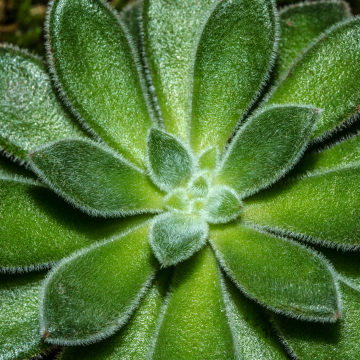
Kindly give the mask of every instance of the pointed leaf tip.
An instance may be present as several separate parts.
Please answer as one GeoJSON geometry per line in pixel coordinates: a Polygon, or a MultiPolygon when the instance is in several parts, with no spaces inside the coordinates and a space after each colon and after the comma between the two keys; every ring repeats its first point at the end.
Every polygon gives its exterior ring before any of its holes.
{"type": "Polygon", "coordinates": [[[149,133],[148,138],[147,157],[150,176],[154,183],[163,191],[168,191],[176,187],[182,186],[191,176],[193,169],[193,160],[190,152],[183,143],[172,135],[166,133],[158,129],[152,128],[149,133]]]}

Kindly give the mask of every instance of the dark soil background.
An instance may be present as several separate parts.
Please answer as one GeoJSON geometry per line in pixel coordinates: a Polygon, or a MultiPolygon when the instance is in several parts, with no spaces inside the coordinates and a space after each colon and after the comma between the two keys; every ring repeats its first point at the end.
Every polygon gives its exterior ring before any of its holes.
{"type": "MultiPolygon", "coordinates": [[[[0,43],[10,43],[29,50],[43,57],[45,54],[43,28],[48,0],[0,0],[0,43]]],[[[135,0],[108,0],[119,12],[130,2],[135,0]]],[[[351,6],[354,14],[360,14],[360,0],[348,0],[351,6]]],[[[298,0],[277,0],[278,4],[282,6],[293,3],[298,2],[298,0]]],[[[43,358],[45,360],[53,360],[57,357],[55,352],[43,358]]]]}

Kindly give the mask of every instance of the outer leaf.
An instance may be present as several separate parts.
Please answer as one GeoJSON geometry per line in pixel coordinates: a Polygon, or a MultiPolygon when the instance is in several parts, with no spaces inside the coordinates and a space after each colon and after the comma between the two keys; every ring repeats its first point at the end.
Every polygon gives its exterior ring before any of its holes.
{"type": "Polygon", "coordinates": [[[337,247],[345,249],[351,249],[359,246],[360,228],[360,193],[359,182],[360,168],[356,166],[320,174],[315,174],[277,186],[262,192],[244,201],[244,209],[242,215],[244,221],[284,234],[288,234],[301,239],[331,247],[337,247]]]}
{"type": "Polygon", "coordinates": [[[348,4],[344,1],[338,1],[328,0],[326,1],[315,1],[299,3],[285,8],[279,12],[280,17],[281,37],[279,43],[279,50],[273,76],[275,81],[286,74],[292,64],[305,50],[314,39],[337,22],[346,20],[352,15],[348,4]]]}
{"type": "Polygon", "coordinates": [[[202,23],[205,15],[211,7],[214,0],[193,0],[168,2],[167,0],[144,0],[143,21],[144,41],[148,65],[151,75],[149,74],[153,83],[152,92],[157,99],[160,112],[164,121],[166,130],[171,133],[176,134],[183,139],[188,139],[189,135],[190,108],[191,86],[192,80],[191,71],[193,67],[195,47],[198,41],[198,30],[202,23]]]}
{"type": "Polygon", "coordinates": [[[241,197],[245,197],[273,183],[281,177],[295,164],[306,147],[313,126],[318,117],[316,110],[308,107],[287,105],[267,108],[254,115],[238,132],[227,151],[219,168],[215,183],[228,185],[236,190],[241,197]]]}
{"type": "Polygon", "coordinates": [[[139,74],[138,65],[134,59],[134,52],[129,41],[130,37],[124,27],[106,4],[100,0],[55,0],[49,13],[48,24],[48,58],[52,73],[64,99],[74,114],[85,126],[89,126],[108,144],[131,160],[141,165],[144,161],[147,131],[152,124],[143,90],[144,84],[139,74]]]}
{"type": "Polygon", "coordinates": [[[40,317],[41,333],[45,338],[47,342],[64,345],[77,344],[89,344],[111,335],[128,321],[130,315],[138,305],[140,300],[153,277],[157,264],[147,240],[148,232],[148,224],[123,236],[92,247],[60,262],[53,270],[46,280],[40,306],[40,317]]]}
{"type": "Polygon", "coordinates": [[[169,191],[176,187],[183,186],[190,177],[193,170],[193,160],[190,152],[183,143],[174,137],[166,133],[156,129],[151,129],[148,136],[147,159],[147,166],[152,180],[162,191],[169,191]]]}
{"type": "Polygon", "coordinates": [[[169,278],[168,270],[159,273],[154,284],[149,290],[132,317],[124,328],[109,338],[98,343],[84,347],[83,346],[66,348],[59,360],[122,360],[126,359],[147,360],[147,355],[152,345],[152,338],[156,329],[156,325],[165,297],[169,278]]]}
{"type": "Polygon", "coordinates": [[[350,121],[357,112],[360,101],[360,85],[357,79],[360,74],[360,69],[358,65],[360,61],[360,44],[358,40],[360,33],[360,18],[355,19],[335,26],[323,35],[319,37],[316,43],[300,58],[280,85],[273,91],[268,100],[268,104],[284,104],[288,103],[309,104],[324,110],[321,118],[310,137],[314,140],[318,140],[337,127],[343,126],[346,121],[350,121]]]}
{"type": "Polygon", "coordinates": [[[93,215],[110,216],[128,215],[147,212],[159,212],[163,208],[162,195],[145,174],[121,157],[107,149],[93,142],[76,140],[68,140],[50,144],[36,150],[29,155],[29,161],[33,170],[58,193],[74,205],[93,215]]]}
{"type": "Polygon", "coordinates": [[[146,220],[148,216],[143,215],[124,219],[112,219],[92,218],[74,209],[57,196],[49,189],[41,185],[25,179],[19,179],[15,181],[10,179],[1,179],[0,187],[0,272],[19,272],[48,267],[57,261],[77,250],[87,246],[95,242],[122,232],[146,220]]]}
{"type": "Polygon", "coordinates": [[[161,264],[165,267],[176,264],[186,259],[191,256],[202,247],[203,247],[207,239],[208,231],[208,225],[198,216],[177,213],[169,212],[155,217],[150,228],[149,241],[155,255],[161,264]]]}
{"type": "Polygon", "coordinates": [[[358,135],[338,143],[331,147],[319,152],[313,153],[302,158],[292,171],[291,175],[303,174],[307,172],[324,172],[330,170],[338,169],[350,165],[355,165],[360,162],[360,136],[358,135]]]}
{"type": "Polygon", "coordinates": [[[342,299],[343,303],[343,317],[335,324],[318,324],[296,321],[276,315],[272,315],[272,319],[284,343],[292,354],[298,358],[304,360],[322,359],[326,360],[330,359],[335,360],[339,359],[344,360],[353,360],[357,359],[359,354],[358,349],[360,339],[359,332],[360,320],[359,311],[360,293],[341,282],[342,299]]]}
{"type": "Polygon", "coordinates": [[[6,45],[0,45],[0,146],[22,161],[26,161],[26,154],[33,148],[54,140],[74,137],[85,138],[84,134],[76,123],[71,119],[58,100],[52,88],[44,63],[37,58],[25,52],[6,45]]]}
{"type": "Polygon", "coordinates": [[[340,310],[340,300],[336,282],[333,275],[333,270],[324,259],[300,244],[273,236],[236,223],[231,223],[226,225],[211,226],[209,238],[224,269],[242,291],[249,297],[257,301],[276,312],[284,313],[291,317],[321,321],[328,321],[332,322],[339,318],[340,310]]]}
{"type": "Polygon", "coordinates": [[[175,354],[177,360],[202,359],[234,359],[234,352],[231,332],[228,323],[225,306],[222,296],[222,290],[216,260],[210,248],[206,247],[192,258],[178,266],[175,271],[173,286],[163,318],[159,325],[159,329],[155,342],[154,351],[149,358],[154,359],[173,359],[175,354]]]}
{"type": "Polygon", "coordinates": [[[0,357],[1,360],[22,360],[38,354],[48,347],[42,340],[39,334],[38,304],[41,286],[44,274],[13,275],[0,275],[0,357]]]}
{"type": "Polygon", "coordinates": [[[229,324],[231,329],[234,343],[234,347],[236,350],[236,359],[249,360],[265,359],[268,360],[286,360],[288,357],[286,352],[279,342],[269,322],[263,314],[263,310],[259,305],[248,299],[236,289],[234,284],[228,279],[222,279],[223,294],[226,307],[229,324]]]}
{"type": "Polygon", "coordinates": [[[267,76],[273,61],[274,53],[277,48],[277,32],[276,15],[273,3],[269,0],[223,0],[217,2],[202,31],[195,58],[192,108],[191,125],[191,140],[192,146],[196,152],[200,151],[215,145],[222,149],[225,145],[234,128],[249,107],[258,96],[258,92],[267,76]]]}

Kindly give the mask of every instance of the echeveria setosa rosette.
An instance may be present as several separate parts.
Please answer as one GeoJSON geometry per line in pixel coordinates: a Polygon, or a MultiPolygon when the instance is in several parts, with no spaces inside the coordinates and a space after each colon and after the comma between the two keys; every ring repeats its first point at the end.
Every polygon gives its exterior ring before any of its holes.
{"type": "Polygon", "coordinates": [[[0,264],[2,273],[0,287],[0,359],[24,359],[57,345],[65,346],[60,360],[173,359],[287,359],[291,354],[301,359],[325,358],[355,359],[360,350],[359,281],[360,196],[359,137],[355,135],[331,144],[333,133],[343,134],[346,125],[356,121],[360,105],[360,19],[351,17],[347,4],[341,1],[308,2],[278,10],[271,0],[198,0],[184,1],[146,0],[136,3],[119,16],[103,0],[56,0],[49,6],[47,26],[47,69],[40,59],[7,45],[0,46],[0,145],[5,156],[0,158],[0,264]],[[329,137],[330,148],[320,145],[329,137]]]}

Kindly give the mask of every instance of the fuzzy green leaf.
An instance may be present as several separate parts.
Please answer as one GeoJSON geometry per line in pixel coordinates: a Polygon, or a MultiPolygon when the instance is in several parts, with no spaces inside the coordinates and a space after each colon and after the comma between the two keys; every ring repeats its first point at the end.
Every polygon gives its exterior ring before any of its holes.
{"type": "Polygon", "coordinates": [[[204,208],[205,218],[207,222],[214,224],[222,223],[226,223],[231,221],[237,218],[240,214],[242,206],[242,203],[239,199],[236,193],[233,189],[225,187],[213,187],[209,195],[204,208]]]}
{"type": "Polygon", "coordinates": [[[347,19],[352,15],[348,4],[344,1],[334,1],[330,0],[318,2],[314,1],[310,2],[303,2],[287,7],[279,12],[280,17],[281,37],[279,43],[279,50],[273,76],[274,80],[276,80],[287,74],[292,64],[305,50],[311,43],[316,38],[323,32],[339,21],[343,21],[347,19]]]}
{"type": "Polygon", "coordinates": [[[129,42],[130,37],[122,24],[104,1],[98,0],[55,0],[49,13],[48,46],[48,59],[50,63],[50,69],[65,101],[77,118],[86,126],[90,126],[100,137],[116,150],[139,165],[144,164],[146,138],[148,130],[152,124],[144,94],[144,82],[141,78],[138,65],[134,58],[135,52],[129,42]]]}
{"type": "Polygon", "coordinates": [[[339,247],[345,249],[350,249],[359,246],[360,228],[360,186],[359,181],[360,167],[350,167],[342,169],[312,175],[288,182],[264,191],[244,201],[244,206],[242,217],[244,221],[285,234],[316,243],[331,247],[339,247]]]}
{"type": "Polygon", "coordinates": [[[77,140],[66,140],[50,144],[36,150],[29,155],[29,162],[33,170],[58,193],[71,203],[92,215],[100,215],[105,217],[143,213],[160,212],[163,206],[162,194],[144,173],[115,153],[93,142],[77,140]]]}
{"type": "Polygon", "coordinates": [[[243,292],[250,297],[276,312],[283,313],[291,317],[321,321],[335,321],[339,316],[341,310],[339,297],[332,269],[322,258],[303,246],[289,240],[278,238],[272,235],[261,232],[237,223],[213,226],[210,229],[209,238],[215,249],[218,259],[225,270],[243,292]]]}
{"type": "Polygon", "coordinates": [[[0,45],[0,147],[11,153],[21,160],[26,162],[26,154],[33,148],[58,139],[71,138],[85,138],[84,134],[77,124],[71,119],[58,100],[53,90],[45,65],[37,58],[23,51],[4,45],[0,45]]]}
{"type": "Polygon", "coordinates": [[[152,343],[152,339],[155,333],[157,321],[160,314],[168,286],[169,278],[168,270],[163,270],[157,275],[157,279],[147,293],[126,326],[118,332],[106,340],[85,347],[81,346],[77,347],[67,347],[60,358],[60,360],[123,360],[125,359],[148,360],[147,354],[151,349],[152,343]]]}
{"type": "Polygon", "coordinates": [[[259,305],[244,296],[229,279],[225,278],[222,282],[223,293],[229,324],[232,331],[234,346],[237,355],[234,359],[249,360],[261,359],[272,360],[287,360],[288,358],[286,351],[281,345],[268,320],[264,315],[263,310],[259,305]]]}
{"type": "Polygon", "coordinates": [[[286,105],[267,108],[254,115],[246,124],[242,126],[233,140],[224,157],[214,183],[227,185],[236,190],[241,197],[245,197],[271,184],[284,175],[294,164],[304,150],[315,122],[318,118],[316,110],[309,107],[286,105]]]}
{"type": "Polygon", "coordinates": [[[13,275],[8,275],[0,274],[0,356],[0,360],[22,360],[38,354],[48,347],[42,340],[39,334],[38,305],[41,287],[44,276],[44,274],[13,275]]]}
{"type": "Polygon", "coordinates": [[[268,100],[268,104],[308,104],[323,110],[322,116],[310,138],[318,140],[337,127],[341,127],[359,111],[360,99],[360,84],[358,80],[360,73],[360,68],[358,64],[360,60],[360,44],[358,40],[360,36],[360,19],[356,18],[336,26],[322,36],[318,40],[298,61],[286,77],[272,93],[268,100]]]}
{"type": "Polygon", "coordinates": [[[52,271],[45,283],[40,306],[40,318],[41,334],[45,337],[47,342],[64,345],[74,344],[89,344],[111,335],[128,321],[130,315],[138,305],[140,300],[153,277],[155,268],[159,265],[153,255],[147,239],[148,235],[148,224],[127,234],[93,246],[60,262],[52,271]]]}
{"type": "Polygon", "coordinates": [[[219,155],[217,150],[218,149],[214,147],[204,151],[200,156],[198,161],[200,169],[205,170],[214,170],[217,164],[219,155]]]}
{"type": "Polygon", "coordinates": [[[151,129],[148,137],[147,148],[147,166],[152,180],[162,191],[169,191],[173,188],[183,186],[190,177],[193,169],[193,161],[189,151],[183,143],[171,135],[157,129],[151,129]]]}
{"type": "Polygon", "coordinates": [[[161,264],[165,267],[176,264],[186,259],[191,256],[202,247],[203,247],[207,239],[208,231],[208,225],[198,216],[169,212],[155,217],[150,228],[149,237],[149,241],[155,255],[161,264]]]}
{"type": "Polygon", "coordinates": [[[323,172],[336,169],[349,165],[354,165],[360,162],[360,136],[358,135],[350,138],[322,151],[310,154],[302,158],[289,175],[296,176],[294,175],[304,174],[308,172],[323,172]]]}
{"type": "Polygon", "coordinates": [[[0,186],[0,271],[11,272],[32,270],[47,267],[78,249],[85,247],[99,240],[112,236],[139,224],[147,219],[148,215],[142,215],[125,219],[114,219],[92,218],[76,210],[57,196],[49,189],[32,181],[23,179],[14,180],[10,179],[0,179],[0,186]]]}
{"type": "Polygon", "coordinates": [[[180,1],[154,0],[145,0],[143,6],[143,21],[144,41],[147,60],[147,64],[150,70],[153,87],[152,92],[157,99],[159,108],[167,131],[177,135],[184,140],[189,139],[190,105],[192,78],[190,74],[193,67],[194,54],[198,40],[198,31],[204,20],[204,16],[211,7],[214,0],[194,0],[180,1]]]}
{"type": "Polygon", "coordinates": [[[201,33],[195,59],[191,124],[191,140],[192,146],[196,152],[203,150],[214,145],[223,148],[235,127],[249,107],[257,97],[259,89],[268,75],[269,70],[272,65],[274,54],[276,47],[277,27],[273,4],[270,0],[225,0],[217,2],[201,33]]]}
{"type": "Polygon", "coordinates": [[[153,354],[150,358],[155,360],[172,359],[182,360],[197,359],[234,359],[232,336],[228,323],[224,301],[222,295],[222,289],[216,260],[210,248],[206,247],[186,262],[181,263],[175,270],[173,285],[163,317],[160,323],[153,354]]]}
{"type": "Polygon", "coordinates": [[[315,324],[311,322],[301,322],[276,315],[272,315],[272,320],[282,340],[294,357],[304,360],[323,359],[329,359],[354,360],[359,358],[359,344],[360,338],[359,334],[360,320],[359,306],[360,300],[360,292],[340,282],[342,294],[343,314],[339,321],[335,324],[315,324]]]}

